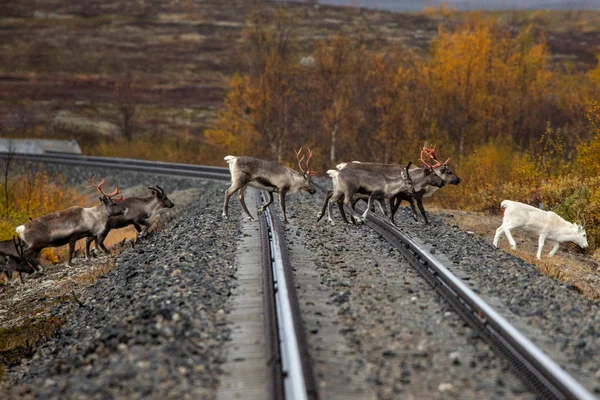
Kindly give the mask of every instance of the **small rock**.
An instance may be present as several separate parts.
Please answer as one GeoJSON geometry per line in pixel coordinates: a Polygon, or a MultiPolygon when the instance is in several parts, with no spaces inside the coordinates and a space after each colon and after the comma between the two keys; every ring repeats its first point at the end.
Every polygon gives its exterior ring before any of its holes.
{"type": "Polygon", "coordinates": [[[459,365],[461,364],[460,353],[457,351],[449,354],[449,357],[453,364],[455,365],[459,365]]]}
{"type": "Polygon", "coordinates": [[[454,392],[455,390],[455,386],[450,383],[442,383],[438,386],[438,390],[443,393],[446,392],[454,392]]]}
{"type": "Polygon", "coordinates": [[[182,275],[182,271],[180,269],[176,269],[171,273],[171,277],[178,277],[182,275]]]}

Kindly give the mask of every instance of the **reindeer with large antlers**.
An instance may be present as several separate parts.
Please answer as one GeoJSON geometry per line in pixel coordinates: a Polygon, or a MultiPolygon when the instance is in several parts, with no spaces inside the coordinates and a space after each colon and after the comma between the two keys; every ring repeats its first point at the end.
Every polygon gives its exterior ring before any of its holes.
{"type": "Polygon", "coordinates": [[[244,191],[247,186],[253,187],[257,189],[267,191],[269,197],[267,203],[258,209],[259,216],[273,201],[273,192],[279,193],[280,204],[283,214],[283,219],[287,224],[285,197],[287,193],[292,194],[304,189],[313,195],[316,191],[311,178],[315,173],[309,169],[309,162],[312,156],[312,152],[309,148],[304,155],[301,147],[299,151],[295,151],[300,172],[290,168],[280,163],[247,156],[235,156],[229,155],[224,158],[228,162],[232,180],[231,186],[226,190],[223,208],[223,217],[227,219],[229,198],[237,191],[240,204],[250,220],[254,220],[244,201],[244,191]],[[305,168],[302,167],[302,162],[306,156],[305,168]]]}
{"type": "MultiPolygon", "coordinates": [[[[444,162],[440,162],[437,158],[435,152],[436,146],[430,148],[424,145],[421,150],[420,159],[425,167],[409,169],[409,174],[412,181],[414,190],[412,192],[402,191],[390,198],[391,220],[394,224],[394,217],[402,200],[408,201],[411,206],[413,217],[416,221],[417,215],[413,199],[416,200],[417,206],[423,217],[425,223],[429,225],[429,222],[422,203],[422,198],[431,196],[436,191],[447,184],[451,184],[458,185],[462,180],[452,171],[448,165],[451,161],[450,157],[444,162]],[[429,172],[434,172],[440,179],[430,176],[429,172]],[[436,162],[432,165],[426,159],[430,158],[436,162]]],[[[385,174],[395,176],[400,174],[406,166],[395,164],[365,163],[356,161],[348,163],[341,163],[336,166],[337,170],[350,169],[361,169],[381,174],[385,174]]],[[[324,204],[322,210],[318,215],[319,220],[324,214],[326,202],[324,204]]]]}
{"type": "Polygon", "coordinates": [[[118,186],[112,193],[105,193],[101,187],[106,183],[103,179],[98,185],[94,181],[95,176],[87,181],[102,194],[100,198],[101,204],[90,208],[85,208],[77,206],[39,217],[17,227],[16,232],[25,244],[24,255],[28,260],[32,257],[37,257],[42,249],[48,247],[56,247],[69,244],[69,255],[68,264],[71,264],[73,254],[77,240],[90,236],[98,239],[99,235],[105,230],[109,217],[119,215],[126,215],[128,209],[119,202],[123,198],[113,199],[120,193],[118,186]]]}

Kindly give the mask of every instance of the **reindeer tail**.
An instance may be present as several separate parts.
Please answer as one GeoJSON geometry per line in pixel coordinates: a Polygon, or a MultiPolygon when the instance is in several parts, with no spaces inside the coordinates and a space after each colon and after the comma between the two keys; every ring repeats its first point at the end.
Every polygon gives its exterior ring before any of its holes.
{"type": "Polygon", "coordinates": [[[17,231],[16,232],[23,241],[23,234],[25,230],[25,226],[23,225],[21,225],[17,227],[15,231],[17,231]]]}
{"type": "Polygon", "coordinates": [[[230,163],[234,162],[237,157],[235,156],[229,155],[225,157],[224,156],[224,160],[228,162],[229,163],[230,163]]]}
{"type": "Polygon", "coordinates": [[[501,202],[501,208],[505,208],[504,209],[508,207],[512,201],[508,200],[505,200],[501,202]]]}
{"type": "Polygon", "coordinates": [[[336,177],[339,173],[339,171],[337,170],[328,170],[327,173],[331,178],[336,177]]]}
{"type": "Polygon", "coordinates": [[[347,164],[348,163],[344,162],[339,164],[338,165],[337,163],[336,168],[339,170],[343,169],[347,164]]]}

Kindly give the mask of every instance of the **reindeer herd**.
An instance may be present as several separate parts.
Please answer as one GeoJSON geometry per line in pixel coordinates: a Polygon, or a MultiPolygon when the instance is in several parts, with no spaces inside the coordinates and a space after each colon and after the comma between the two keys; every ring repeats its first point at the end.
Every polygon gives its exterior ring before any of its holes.
{"type": "Polygon", "coordinates": [[[107,182],[103,180],[96,184],[93,176],[89,181],[92,187],[101,193],[100,204],[90,208],[75,206],[30,220],[15,229],[17,236],[10,240],[0,241],[0,260],[5,260],[2,269],[9,283],[13,272],[17,272],[22,284],[22,273],[42,272],[43,269],[39,261],[39,254],[45,248],[69,244],[68,264],[71,264],[76,243],[80,239],[86,238],[86,246],[85,257],[89,260],[91,242],[95,241],[95,249],[101,248],[105,253],[109,254],[109,250],[104,246],[104,241],[110,230],[133,225],[142,239],[150,225],[149,219],[161,208],[170,208],[175,206],[167,197],[163,189],[159,187],[149,187],[153,195],[146,197],[132,197],[123,199],[118,187],[112,193],[105,193],[101,187],[107,182]]]}
{"type": "MultiPolygon", "coordinates": [[[[443,162],[436,157],[436,147],[422,146],[420,157],[423,167],[416,167],[410,162],[405,165],[353,161],[338,164],[336,168],[326,171],[332,181],[332,189],[327,192],[320,211],[317,216],[317,222],[321,220],[327,210],[328,221],[333,225],[332,210],[336,204],[344,222],[349,223],[344,208],[344,204],[349,211],[352,224],[361,224],[377,202],[383,214],[387,214],[382,204],[387,201],[390,207],[390,222],[395,225],[394,217],[402,201],[410,203],[413,219],[418,220],[414,202],[416,202],[425,224],[429,224],[422,200],[448,184],[458,185],[462,180],[449,168],[451,157],[443,162]],[[355,206],[360,199],[368,202],[362,215],[356,211],[355,206]]],[[[308,163],[313,154],[308,148],[304,155],[302,147],[296,154],[300,173],[280,163],[244,156],[225,156],[231,175],[231,186],[226,190],[223,208],[223,217],[227,219],[229,198],[236,192],[243,209],[250,220],[254,220],[244,201],[244,190],[248,186],[267,191],[269,198],[266,204],[257,209],[259,216],[273,201],[273,192],[279,193],[284,222],[287,222],[285,199],[286,194],[305,190],[312,194],[316,192],[312,177],[315,173],[309,169],[308,163]],[[306,156],[305,168],[301,164],[306,156]]],[[[510,233],[510,229],[519,228],[538,237],[538,248],[537,257],[539,260],[546,239],[554,246],[548,255],[552,256],[557,252],[560,242],[573,241],[583,248],[587,248],[588,244],[585,229],[585,215],[582,224],[577,213],[577,224],[568,222],[553,212],[539,209],[522,203],[506,200],[501,203],[501,207],[506,209],[502,225],[497,229],[493,244],[497,247],[501,234],[506,234],[512,249],[516,249],[516,244],[510,233]]]]}
{"type": "MultiPolygon", "coordinates": [[[[160,187],[149,187],[153,195],[146,197],[115,198],[120,194],[118,186],[112,193],[105,193],[102,189],[105,179],[96,185],[93,177],[87,181],[101,193],[100,204],[90,208],[75,206],[28,221],[15,229],[17,235],[10,240],[0,241],[0,269],[10,283],[13,272],[17,272],[22,284],[22,273],[43,272],[38,256],[44,248],[69,245],[68,264],[71,264],[77,241],[86,237],[85,258],[89,260],[91,243],[95,241],[95,249],[110,253],[103,243],[110,230],[133,225],[142,239],[150,226],[149,220],[158,210],[175,206],[160,187]]],[[[320,211],[317,216],[317,222],[321,220],[327,209],[327,220],[334,225],[332,210],[336,204],[344,222],[349,223],[343,205],[349,210],[352,224],[362,224],[377,203],[383,214],[387,214],[384,204],[388,202],[390,210],[389,219],[395,225],[394,217],[403,199],[410,204],[413,218],[418,221],[415,201],[425,224],[429,224],[422,200],[448,184],[457,185],[462,181],[449,166],[451,158],[443,162],[436,157],[436,147],[423,146],[420,157],[423,167],[415,167],[410,161],[405,165],[353,161],[339,164],[327,172],[332,182],[332,189],[327,192],[320,211]],[[365,211],[360,215],[354,207],[360,199],[368,202],[365,211]]],[[[299,172],[280,163],[247,156],[225,156],[231,175],[231,185],[225,192],[222,215],[227,220],[229,199],[236,191],[241,205],[250,220],[254,220],[244,201],[245,190],[248,186],[268,192],[268,202],[258,209],[259,216],[273,201],[273,193],[278,192],[284,222],[287,222],[285,197],[303,189],[311,194],[317,193],[312,178],[316,173],[309,168],[312,151],[301,148],[296,154],[299,172]]],[[[573,241],[583,248],[588,246],[585,229],[585,216],[574,225],[552,212],[544,211],[522,203],[506,200],[500,206],[506,209],[502,225],[497,229],[493,244],[497,247],[500,236],[505,234],[512,248],[516,248],[516,244],[509,230],[520,228],[539,237],[538,260],[546,240],[552,244],[551,257],[557,252],[560,242],[573,241]]]]}

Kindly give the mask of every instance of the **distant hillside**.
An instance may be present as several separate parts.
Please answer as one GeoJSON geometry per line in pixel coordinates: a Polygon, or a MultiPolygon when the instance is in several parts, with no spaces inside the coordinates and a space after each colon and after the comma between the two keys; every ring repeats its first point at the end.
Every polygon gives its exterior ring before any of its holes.
{"type": "MultiPolygon", "coordinates": [[[[149,0],[142,2],[108,0],[88,2],[49,0],[25,0],[0,4],[0,135],[45,136],[79,140],[85,152],[106,138],[117,136],[128,120],[136,133],[155,138],[200,138],[223,104],[230,77],[237,71],[243,71],[248,55],[240,48],[245,22],[256,4],[255,0],[230,0],[225,8],[222,0],[180,1],[149,0]]],[[[264,1],[264,16],[272,15],[277,8],[288,7],[289,13],[296,16],[300,45],[306,55],[311,51],[313,41],[336,34],[348,37],[362,33],[368,44],[400,44],[420,55],[426,55],[432,38],[436,36],[440,24],[451,30],[460,22],[461,14],[423,13],[398,13],[322,5],[318,7],[308,6],[306,0],[292,2],[264,1]]],[[[600,51],[600,12],[571,11],[499,12],[498,19],[516,29],[534,22],[537,32],[545,36],[554,61],[567,60],[583,71],[596,65],[596,56],[600,51]]],[[[319,0],[320,3],[379,5],[380,9],[394,5],[406,9],[410,6],[422,10],[424,6],[440,3],[432,0],[319,0]]],[[[469,4],[502,4],[502,0],[469,0],[469,4]]],[[[559,2],[553,0],[523,0],[525,5],[559,2]]],[[[459,0],[452,0],[447,3],[453,7],[459,0]]],[[[507,7],[518,0],[506,0],[507,7]]],[[[598,4],[600,0],[590,0],[589,4],[598,4]]]]}
{"type": "Polygon", "coordinates": [[[319,4],[346,6],[350,5],[368,8],[399,12],[414,12],[423,11],[424,7],[429,6],[438,6],[444,4],[450,8],[454,8],[458,10],[472,10],[481,9],[485,10],[536,9],[553,9],[558,10],[581,9],[600,9],[600,0],[495,0],[317,0],[319,4]]]}

